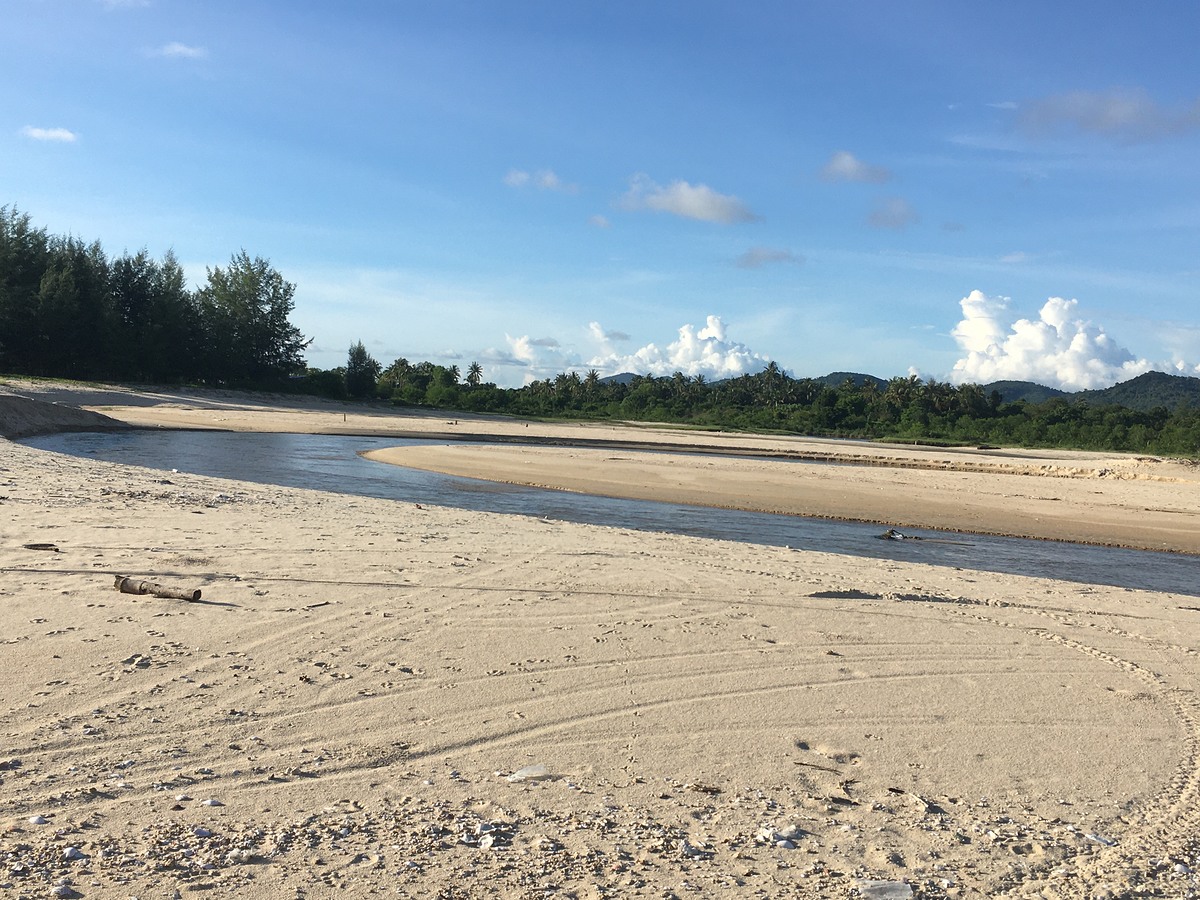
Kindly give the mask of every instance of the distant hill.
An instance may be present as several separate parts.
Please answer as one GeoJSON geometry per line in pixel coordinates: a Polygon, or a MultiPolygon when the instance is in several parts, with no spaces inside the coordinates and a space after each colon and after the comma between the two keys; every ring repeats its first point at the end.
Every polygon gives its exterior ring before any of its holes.
{"type": "Polygon", "coordinates": [[[1018,381],[999,381],[983,385],[985,392],[997,391],[1005,403],[1024,401],[1031,404],[1037,404],[1058,397],[1070,402],[1085,402],[1094,406],[1115,405],[1138,411],[1146,411],[1159,406],[1172,410],[1179,407],[1200,408],[1200,378],[1174,375],[1160,372],[1150,372],[1104,389],[1067,392],[1030,382],[1018,381]]]}
{"type": "Polygon", "coordinates": [[[1092,405],[1119,405],[1133,410],[1146,411],[1156,407],[1164,407],[1170,411],[1179,407],[1200,408],[1200,378],[1174,375],[1160,372],[1150,372],[1102,390],[1079,391],[1070,398],[1074,401],[1085,401],[1092,405]]]}
{"type": "Polygon", "coordinates": [[[853,382],[856,387],[860,387],[872,381],[880,391],[886,389],[888,382],[873,375],[847,372],[836,372],[812,379],[831,387],[839,387],[849,380],[853,382]]]}
{"type": "Polygon", "coordinates": [[[1003,403],[1009,403],[1024,401],[1030,404],[1038,404],[1055,397],[1071,398],[1068,392],[1027,381],[996,381],[982,386],[985,392],[990,395],[993,390],[1000,394],[1003,403]]]}
{"type": "MultiPolygon", "coordinates": [[[[1172,411],[1181,406],[1200,409],[1200,378],[1174,375],[1158,372],[1150,372],[1105,389],[1069,392],[1028,381],[997,381],[982,385],[985,393],[999,392],[1003,403],[1025,402],[1034,406],[1055,398],[1061,398],[1068,402],[1086,402],[1094,406],[1117,405],[1139,411],[1146,411],[1160,406],[1172,411]]],[[[881,392],[886,390],[889,381],[873,375],[849,372],[834,372],[812,380],[836,389],[850,379],[857,387],[872,381],[881,392]]],[[[627,384],[637,376],[633,373],[622,373],[600,379],[604,383],[627,384]]],[[[708,383],[714,387],[722,382],[716,381],[708,383]]]]}
{"type": "Polygon", "coordinates": [[[605,384],[629,384],[635,378],[639,376],[634,373],[626,372],[600,378],[600,383],[605,384]]]}

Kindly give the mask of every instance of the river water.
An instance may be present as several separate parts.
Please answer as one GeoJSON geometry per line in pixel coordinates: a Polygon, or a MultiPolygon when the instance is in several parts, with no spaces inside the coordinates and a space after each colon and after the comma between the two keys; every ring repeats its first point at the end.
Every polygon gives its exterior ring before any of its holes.
{"type": "Polygon", "coordinates": [[[923,540],[879,540],[882,526],[620,499],[506,485],[482,480],[453,477],[374,462],[358,456],[361,451],[420,442],[398,438],[155,430],[101,433],[69,433],[26,439],[23,444],[58,452],[159,469],[481,511],[499,512],[867,557],[1054,578],[1200,596],[1200,558],[1184,555],[1097,547],[1059,542],[1014,539],[906,529],[905,533],[923,540]]]}

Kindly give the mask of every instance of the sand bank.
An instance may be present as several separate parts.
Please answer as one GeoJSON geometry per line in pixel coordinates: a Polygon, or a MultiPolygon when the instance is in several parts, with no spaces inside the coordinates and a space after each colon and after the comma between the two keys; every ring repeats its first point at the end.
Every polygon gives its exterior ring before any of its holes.
{"type": "MultiPolygon", "coordinates": [[[[1132,887],[1179,898],[1195,890],[1200,812],[1199,613],[1193,598],[494,515],[171,474],[59,456],[0,441],[0,600],[5,665],[0,669],[1,893],[43,898],[60,885],[88,897],[154,896],[207,889],[247,896],[664,897],[855,897],[883,883],[918,897],[1085,896],[1132,887]],[[113,589],[114,572],[204,591],[199,603],[120,594],[113,589]]],[[[160,412],[201,426],[214,416],[250,428],[257,418],[334,427],[341,408],[286,408],[210,397],[160,412]]],[[[459,429],[431,418],[380,427],[459,429]]],[[[151,418],[157,408],[140,395],[122,407],[151,418]]]]}
{"type": "Polygon", "coordinates": [[[648,500],[880,523],[892,526],[937,528],[968,532],[1200,553],[1200,470],[1153,461],[1056,459],[1048,464],[988,462],[975,455],[961,461],[945,451],[908,451],[891,463],[880,456],[865,464],[830,454],[828,462],[731,458],[679,453],[645,453],[605,449],[489,446],[456,444],[393,448],[364,454],[375,460],[461,476],[485,478],[510,483],[648,500]]]}

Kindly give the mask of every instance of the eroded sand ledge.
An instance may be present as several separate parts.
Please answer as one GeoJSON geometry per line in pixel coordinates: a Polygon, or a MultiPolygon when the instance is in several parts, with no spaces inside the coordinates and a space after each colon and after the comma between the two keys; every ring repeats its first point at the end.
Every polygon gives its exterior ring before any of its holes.
{"type": "MultiPolygon", "coordinates": [[[[208,887],[252,897],[344,895],[567,896],[849,896],[861,878],[908,883],[923,897],[1084,896],[1134,885],[1174,897],[1193,889],[1200,809],[1197,598],[599,528],[200,478],[63,457],[0,441],[3,666],[0,671],[0,761],[8,828],[0,835],[1,891],[43,897],[65,875],[82,896],[111,897],[208,887]],[[123,595],[111,589],[114,571],[204,591],[200,604],[123,595]],[[552,779],[512,784],[504,775],[530,764],[545,764],[552,779]]],[[[93,407],[123,422],[299,431],[517,431],[523,424],[397,416],[333,406],[292,408],[234,396],[90,395],[93,407]]],[[[1177,508],[1194,503],[1194,485],[1077,473],[1072,477],[996,476],[1046,492],[1077,484],[1138,492],[1173,483],[1177,508]]],[[[1126,475],[1183,478],[1190,470],[1134,460],[1072,457],[1070,468],[1127,466],[1126,475]]],[[[711,483],[726,479],[725,460],[689,457],[711,483]]],[[[929,470],[867,469],[898,478],[929,470]]]]}

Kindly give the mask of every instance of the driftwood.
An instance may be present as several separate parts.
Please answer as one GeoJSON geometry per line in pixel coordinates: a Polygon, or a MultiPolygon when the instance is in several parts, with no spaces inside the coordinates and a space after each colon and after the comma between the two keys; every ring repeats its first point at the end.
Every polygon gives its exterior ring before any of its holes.
{"type": "Polygon", "coordinates": [[[176,599],[192,602],[201,599],[201,589],[196,589],[191,591],[172,588],[151,582],[120,575],[115,575],[115,588],[124,593],[140,595],[148,594],[159,598],[176,599]]]}

